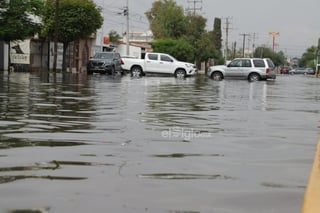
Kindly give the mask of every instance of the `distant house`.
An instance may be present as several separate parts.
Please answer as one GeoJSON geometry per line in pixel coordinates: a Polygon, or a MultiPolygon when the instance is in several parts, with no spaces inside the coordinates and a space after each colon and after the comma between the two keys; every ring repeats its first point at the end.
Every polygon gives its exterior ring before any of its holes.
{"type": "Polygon", "coordinates": [[[128,36],[129,40],[128,49],[129,50],[127,53],[127,37],[125,33],[118,43],[109,43],[109,39],[105,39],[101,38],[101,34],[97,33],[92,43],[91,56],[95,54],[96,52],[105,51],[116,51],[120,53],[120,55],[125,56],[129,55],[132,56],[139,58],[143,58],[145,53],[148,52],[152,51],[151,47],[151,43],[153,40],[153,36],[151,32],[150,31],[146,32],[143,32],[138,31],[134,32],[130,32],[128,36]]]}
{"type": "Polygon", "coordinates": [[[294,67],[298,67],[299,65],[299,63],[300,59],[296,57],[295,57],[291,59],[290,62],[291,66],[294,67]]]}
{"type": "MultiPolygon", "coordinates": [[[[22,41],[15,41],[10,43],[10,51],[8,54],[8,46],[4,42],[0,42],[0,52],[2,57],[0,57],[0,71],[8,70],[9,54],[10,56],[10,67],[11,71],[18,72],[24,72],[47,71],[53,69],[54,51],[54,43],[52,42],[44,41],[34,37],[28,38],[22,41]]],[[[82,40],[75,41],[70,43],[67,49],[66,54],[66,64],[68,72],[84,72],[86,69],[86,65],[89,59],[92,46],[92,37],[82,40]]],[[[57,69],[60,70],[62,69],[63,56],[63,46],[60,42],[58,45],[57,58],[57,69]]]]}

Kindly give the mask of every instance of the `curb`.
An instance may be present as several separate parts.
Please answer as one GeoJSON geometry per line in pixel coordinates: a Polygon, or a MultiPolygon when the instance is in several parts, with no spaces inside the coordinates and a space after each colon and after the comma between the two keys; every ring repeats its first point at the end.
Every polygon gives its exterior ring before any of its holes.
{"type": "Polygon", "coordinates": [[[320,138],[319,138],[313,163],[310,174],[309,179],[305,193],[302,208],[301,213],[319,213],[320,211],[320,138]]]}

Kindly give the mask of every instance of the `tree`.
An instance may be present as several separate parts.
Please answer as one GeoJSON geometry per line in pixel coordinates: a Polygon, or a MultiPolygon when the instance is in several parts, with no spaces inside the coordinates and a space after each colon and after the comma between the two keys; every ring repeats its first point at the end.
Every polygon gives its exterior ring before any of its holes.
{"type": "MultiPolygon", "coordinates": [[[[35,20],[39,14],[40,16],[43,6],[42,0],[31,0],[27,1],[21,0],[10,0],[10,2],[2,1],[0,3],[0,39],[8,44],[8,51],[10,54],[10,41],[23,40],[30,36],[32,36],[36,33],[40,31],[41,24],[35,20]]],[[[8,64],[10,67],[11,62],[8,56],[9,63],[8,64]]]]}
{"type": "Polygon", "coordinates": [[[216,48],[221,51],[222,45],[222,36],[221,23],[221,19],[219,18],[215,18],[214,21],[214,28],[212,33],[213,38],[213,42],[216,48]]]}
{"type": "Polygon", "coordinates": [[[5,1],[1,1],[0,6],[0,39],[8,43],[8,42],[16,40],[23,40],[29,36],[33,36],[35,33],[40,31],[40,23],[35,20],[37,15],[40,15],[41,11],[43,5],[41,0],[32,0],[28,1],[20,0],[12,0],[8,3],[5,1]]]}
{"type": "Polygon", "coordinates": [[[177,39],[184,35],[186,30],[184,13],[183,12],[183,8],[178,6],[174,0],[159,0],[154,2],[151,9],[145,13],[149,22],[151,31],[152,30],[154,38],[156,39],[169,38],[173,38],[177,39]]]}
{"type": "Polygon", "coordinates": [[[286,60],[283,52],[281,50],[279,53],[275,53],[271,48],[265,47],[257,47],[254,52],[253,57],[262,58],[269,58],[273,61],[276,66],[284,65],[286,60]]]}
{"type": "Polygon", "coordinates": [[[196,49],[195,51],[196,61],[199,63],[203,61],[207,63],[209,59],[215,59],[215,64],[223,64],[224,60],[221,54],[221,51],[220,51],[216,48],[214,43],[212,39],[212,35],[209,31],[208,33],[203,33],[196,43],[196,49]]]}
{"type": "MultiPolygon", "coordinates": [[[[174,39],[179,41],[174,42],[174,50],[180,49],[176,45],[184,45],[181,49],[188,52],[179,53],[175,50],[175,56],[178,55],[194,54],[189,56],[187,61],[194,62],[198,64],[202,61],[206,61],[210,58],[220,59],[221,52],[217,49],[213,41],[212,33],[209,35],[205,28],[207,20],[202,16],[189,13],[190,14],[184,15],[182,7],[178,6],[174,0],[159,0],[154,2],[152,7],[146,14],[150,24],[150,28],[152,31],[155,39],[163,39],[172,44],[174,39]],[[192,51],[188,51],[185,48],[186,47],[185,42],[187,42],[192,49],[192,51]]],[[[168,52],[172,51],[169,45],[162,45],[161,51],[168,52]],[[162,49],[166,47],[168,49],[162,49]]],[[[220,24],[220,30],[218,25],[216,28],[218,37],[220,31],[220,47],[221,45],[221,22],[220,24]]],[[[158,43],[154,43],[154,47],[158,45],[158,43]]],[[[162,44],[163,41],[159,43],[162,44]]]]}
{"type": "Polygon", "coordinates": [[[299,61],[299,66],[302,67],[306,67],[315,68],[316,66],[314,62],[314,61],[316,58],[316,56],[318,48],[316,46],[312,46],[308,48],[305,53],[304,52],[300,60],[299,61]]]}
{"type": "Polygon", "coordinates": [[[286,61],[286,59],[285,55],[283,51],[279,51],[281,52],[275,53],[274,54],[271,58],[274,63],[276,66],[285,65],[286,61]]]}
{"type": "Polygon", "coordinates": [[[185,61],[192,62],[194,59],[194,50],[193,48],[186,40],[182,39],[177,40],[175,39],[158,39],[152,43],[152,47],[155,52],[163,52],[171,55],[177,59],[181,61],[185,61]]]}
{"type": "Polygon", "coordinates": [[[120,35],[115,31],[111,31],[110,30],[109,35],[110,42],[115,43],[119,43],[120,39],[120,35]]]}
{"type": "Polygon", "coordinates": [[[185,33],[182,37],[189,41],[190,44],[194,46],[196,45],[197,41],[201,39],[202,34],[206,33],[206,31],[205,29],[207,20],[204,17],[195,15],[188,14],[185,18],[185,27],[186,25],[185,33]]]}
{"type": "Polygon", "coordinates": [[[262,58],[272,58],[274,52],[273,51],[273,50],[267,47],[260,46],[262,47],[257,47],[254,52],[253,57],[262,58]]]}
{"type": "MultiPolygon", "coordinates": [[[[59,12],[58,16],[60,21],[58,27],[58,41],[63,43],[63,70],[66,70],[66,50],[70,42],[89,37],[93,33],[94,33],[101,27],[103,22],[103,18],[101,15],[101,8],[97,7],[95,3],[91,0],[59,0],[59,12]]],[[[44,27],[42,33],[50,38],[53,38],[55,26],[55,22],[53,14],[55,14],[55,1],[50,1],[46,1],[45,11],[43,17],[44,27]]]]}

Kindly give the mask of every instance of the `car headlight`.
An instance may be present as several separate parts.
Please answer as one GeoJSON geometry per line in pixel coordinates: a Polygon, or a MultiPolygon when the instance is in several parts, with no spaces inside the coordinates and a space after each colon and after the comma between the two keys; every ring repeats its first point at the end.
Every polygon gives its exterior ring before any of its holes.
{"type": "Polygon", "coordinates": [[[191,68],[196,66],[193,64],[188,64],[190,63],[186,64],[185,63],[186,67],[191,68]]]}

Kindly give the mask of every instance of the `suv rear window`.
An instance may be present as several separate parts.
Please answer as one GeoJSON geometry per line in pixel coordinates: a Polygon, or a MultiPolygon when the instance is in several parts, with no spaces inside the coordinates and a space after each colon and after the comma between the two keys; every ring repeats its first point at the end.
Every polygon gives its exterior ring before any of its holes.
{"type": "Polygon", "coordinates": [[[271,68],[275,67],[274,63],[269,59],[266,59],[267,62],[269,67],[271,68]]]}
{"type": "Polygon", "coordinates": [[[265,67],[265,63],[264,63],[263,59],[254,59],[253,62],[255,67],[265,67]]]}

